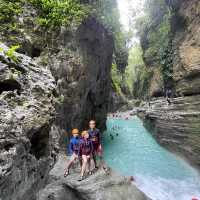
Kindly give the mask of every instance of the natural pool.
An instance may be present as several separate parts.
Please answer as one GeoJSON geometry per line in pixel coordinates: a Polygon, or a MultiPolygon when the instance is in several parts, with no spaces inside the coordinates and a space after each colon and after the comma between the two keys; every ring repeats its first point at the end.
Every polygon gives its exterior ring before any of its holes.
{"type": "Polygon", "coordinates": [[[104,143],[104,157],[108,165],[117,171],[124,175],[130,176],[134,176],[136,180],[135,184],[153,200],[191,200],[195,197],[200,200],[200,177],[197,171],[194,169],[186,162],[170,152],[161,147],[144,127],[142,122],[138,117],[134,117],[130,120],[116,119],[107,119],[107,130],[104,135],[103,141],[104,143]]]}

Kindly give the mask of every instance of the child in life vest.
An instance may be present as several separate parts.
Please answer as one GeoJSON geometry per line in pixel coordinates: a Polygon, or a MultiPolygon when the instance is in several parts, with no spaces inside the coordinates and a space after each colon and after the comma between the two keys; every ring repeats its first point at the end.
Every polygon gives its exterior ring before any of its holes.
{"type": "Polygon", "coordinates": [[[66,170],[64,174],[64,178],[65,177],[69,175],[69,170],[72,165],[79,157],[80,140],[79,134],[79,130],[77,129],[73,129],[72,132],[72,138],[70,140],[70,150],[72,153],[70,160],[67,166],[66,170]]]}
{"type": "Polygon", "coordinates": [[[78,181],[82,181],[84,178],[84,176],[86,171],[87,165],[90,173],[90,160],[92,157],[93,149],[93,145],[91,140],[90,140],[88,131],[83,131],[82,134],[82,139],[80,144],[79,155],[80,156],[82,157],[82,165],[80,179],[79,177],[78,181]]]}

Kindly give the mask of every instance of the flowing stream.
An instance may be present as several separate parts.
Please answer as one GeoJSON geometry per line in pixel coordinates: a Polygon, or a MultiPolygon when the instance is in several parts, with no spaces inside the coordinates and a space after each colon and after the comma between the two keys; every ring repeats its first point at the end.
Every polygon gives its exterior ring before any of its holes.
{"type": "Polygon", "coordinates": [[[116,119],[111,118],[107,120],[107,131],[105,132],[103,140],[104,144],[104,157],[109,166],[123,175],[130,176],[134,176],[136,185],[153,200],[189,200],[196,199],[200,200],[200,176],[198,172],[182,159],[168,151],[159,145],[151,135],[144,127],[142,122],[138,117],[134,117],[130,120],[116,119]]]}

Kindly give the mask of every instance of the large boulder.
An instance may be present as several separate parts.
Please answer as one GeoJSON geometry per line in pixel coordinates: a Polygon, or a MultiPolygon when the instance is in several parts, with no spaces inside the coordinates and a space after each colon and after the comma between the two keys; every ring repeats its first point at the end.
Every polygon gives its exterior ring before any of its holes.
{"type": "Polygon", "coordinates": [[[51,135],[51,125],[54,118],[55,110],[54,105],[55,81],[49,70],[42,68],[34,63],[31,58],[21,54],[12,52],[7,46],[0,44],[0,200],[12,200],[35,199],[35,193],[44,183],[49,171],[54,166],[57,150],[56,135],[51,135]]]}
{"type": "Polygon", "coordinates": [[[105,124],[108,107],[108,101],[111,84],[111,77],[110,73],[112,60],[113,48],[113,42],[112,38],[101,24],[94,18],[88,18],[73,32],[69,34],[69,30],[64,28],[60,34],[59,38],[64,41],[67,40],[67,42],[59,47],[60,49],[58,53],[49,56],[49,66],[58,84],[58,91],[61,96],[63,96],[63,104],[56,109],[59,115],[56,121],[58,127],[69,130],[74,127],[81,128],[79,129],[87,128],[89,119],[96,119],[99,128],[105,128],[105,124]]]}
{"type": "Polygon", "coordinates": [[[63,177],[64,169],[68,160],[66,156],[60,154],[58,161],[55,166],[50,173],[49,182],[44,189],[41,190],[38,194],[38,200],[72,200],[70,199],[77,200],[86,200],[84,199],[91,200],[150,200],[129,181],[128,178],[121,176],[110,170],[110,174],[108,176],[103,170],[99,170],[95,173],[84,180],[80,182],[77,181],[80,173],[80,169],[76,166],[71,170],[71,174],[66,178],[63,177]]]}

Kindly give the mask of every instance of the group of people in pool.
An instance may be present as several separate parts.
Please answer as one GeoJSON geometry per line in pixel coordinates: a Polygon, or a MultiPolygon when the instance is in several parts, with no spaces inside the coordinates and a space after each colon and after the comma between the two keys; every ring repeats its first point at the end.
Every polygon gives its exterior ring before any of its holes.
{"type": "Polygon", "coordinates": [[[88,174],[90,175],[95,171],[93,170],[98,169],[96,156],[99,156],[100,162],[105,172],[107,172],[107,169],[104,164],[103,166],[102,150],[101,137],[99,129],[96,128],[96,122],[92,119],[89,123],[89,130],[82,131],[80,135],[80,133],[78,129],[73,129],[72,132],[72,137],[70,140],[70,150],[72,154],[70,160],[67,165],[67,167],[64,174],[64,177],[67,177],[69,175],[69,171],[73,163],[77,160],[79,160],[81,168],[81,172],[80,177],[77,181],[82,181],[85,177],[86,171],[88,167],[88,174]],[[94,164],[94,167],[91,171],[91,164],[92,160],[94,164]]]}

